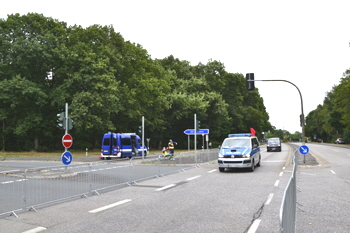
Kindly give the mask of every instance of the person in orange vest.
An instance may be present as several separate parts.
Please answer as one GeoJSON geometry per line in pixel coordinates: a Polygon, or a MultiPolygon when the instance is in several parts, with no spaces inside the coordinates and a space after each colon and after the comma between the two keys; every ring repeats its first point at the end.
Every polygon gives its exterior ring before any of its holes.
{"type": "Polygon", "coordinates": [[[168,147],[170,151],[170,159],[172,160],[176,160],[173,158],[174,154],[174,144],[178,145],[177,144],[177,142],[173,142],[172,139],[170,139],[168,145],[168,147]]]}

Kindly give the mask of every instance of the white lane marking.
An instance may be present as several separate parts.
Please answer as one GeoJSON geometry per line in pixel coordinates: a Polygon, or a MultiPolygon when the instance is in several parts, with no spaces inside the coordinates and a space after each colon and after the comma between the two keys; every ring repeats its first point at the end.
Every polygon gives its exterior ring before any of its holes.
{"type": "Polygon", "coordinates": [[[336,174],[333,170],[329,170],[334,174],[336,174]]]}
{"type": "Polygon", "coordinates": [[[266,160],[262,161],[265,163],[268,162],[272,163],[285,162],[285,160],[266,160]]]}
{"type": "Polygon", "coordinates": [[[307,173],[301,172],[299,173],[302,174],[313,176],[316,176],[316,174],[307,173]]]}
{"type": "Polygon", "coordinates": [[[279,176],[282,176],[283,174],[283,172],[280,172],[279,176]]]}
{"type": "Polygon", "coordinates": [[[12,183],[15,181],[7,181],[5,182],[1,182],[1,184],[5,184],[12,183]]]}
{"type": "Polygon", "coordinates": [[[193,180],[198,178],[202,176],[200,175],[193,177],[187,179],[187,181],[193,180]]]}
{"type": "Polygon", "coordinates": [[[96,213],[101,211],[106,210],[110,208],[112,208],[119,205],[124,204],[133,200],[129,199],[125,199],[125,200],[114,203],[103,207],[99,208],[89,211],[89,213],[96,213]]]}
{"type": "Polygon", "coordinates": [[[274,185],[276,188],[279,184],[280,180],[277,180],[274,185]]]}
{"type": "Polygon", "coordinates": [[[274,195],[274,193],[270,193],[266,202],[265,201],[265,205],[269,205],[272,200],[272,199],[274,195]]]}
{"type": "Polygon", "coordinates": [[[34,228],[30,230],[23,232],[24,233],[35,233],[45,230],[47,230],[47,228],[43,227],[38,227],[34,228]]]}
{"type": "Polygon", "coordinates": [[[157,191],[161,191],[175,186],[175,184],[172,184],[165,186],[161,188],[154,190],[157,191]]]}
{"type": "Polygon", "coordinates": [[[257,230],[261,221],[261,219],[256,219],[253,223],[249,229],[250,230],[246,233],[255,233],[257,230]]]}
{"type": "Polygon", "coordinates": [[[217,169],[213,169],[213,170],[206,172],[208,173],[212,173],[216,171],[217,171],[217,169]]]}

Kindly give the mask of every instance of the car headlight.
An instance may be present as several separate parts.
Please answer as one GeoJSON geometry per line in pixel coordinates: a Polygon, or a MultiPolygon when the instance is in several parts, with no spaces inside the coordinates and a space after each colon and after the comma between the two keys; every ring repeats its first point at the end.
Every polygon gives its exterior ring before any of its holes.
{"type": "Polygon", "coordinates": [[[219,152],[218,156],[219,158],[223,158],[224,157],[222,153],[221,155],[219,152]]]}
{"type": "Polygon", "coordinates": [[[243,157],[248,158],[250,158],[250,154],[243,154],[243,157]]]}

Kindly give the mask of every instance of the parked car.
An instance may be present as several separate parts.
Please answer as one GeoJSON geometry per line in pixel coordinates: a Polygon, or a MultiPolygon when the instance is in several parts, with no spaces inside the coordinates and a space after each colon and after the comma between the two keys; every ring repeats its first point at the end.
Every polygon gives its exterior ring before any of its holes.
{"type": "Polygon", "coordinates": [[[337,138],[334,143],[337,144],[345,144],[345,141],[341,138],[337,138]]]}
{"type": "Polygon", "coordinates": [[[281,152],[281,142],[279,138],[269,138],[267,144],[267,152],[272,151],[277,151],[281,152]]]}

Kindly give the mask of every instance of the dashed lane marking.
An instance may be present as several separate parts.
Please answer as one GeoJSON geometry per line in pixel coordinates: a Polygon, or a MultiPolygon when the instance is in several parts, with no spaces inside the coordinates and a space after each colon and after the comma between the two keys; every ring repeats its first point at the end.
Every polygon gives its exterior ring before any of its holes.
{"type": "Polygon", "coordinates": [[[133,200],[129,199],[125,199],[125,200],[114,203],[106,206],[102,207],[89,211],[89,213],[96,213],[112,208],[119,205],[124,204],[133,200]]]}

